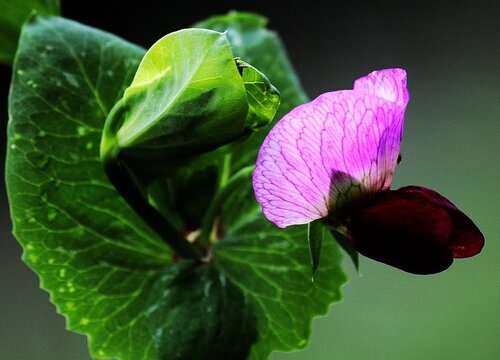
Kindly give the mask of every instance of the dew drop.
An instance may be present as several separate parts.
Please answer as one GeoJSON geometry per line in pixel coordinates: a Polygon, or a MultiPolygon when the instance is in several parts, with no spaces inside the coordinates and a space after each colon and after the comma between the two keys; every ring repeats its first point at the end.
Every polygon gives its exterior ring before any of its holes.
{"type": "Polygon", "coordinates": [[[209,282],[206,283],[204,287],[204,294],[207,298],[208,297],[210,292],[210,288],[212,284],[213,283],[209,281],[209,282]]]}
{"type": "Polygon", "coordinates": [[[50,45],[46,45],[45,49],[50,52],[50,51],[54,50],[54,47],[50,45]]]}
{"type": "Polygon", "coordinates": [[[32,224],[36,223],[36,218],[32,217],[31,217],[26,221],[30,224],[32,224]]]}
{"type": "Polygon", "coordinates": [[[88,132],[87,128],[83,126],[80,126],[77,128],[77,132],[79,136],[83,136],[87,134],[88,132]]]}
{"type": "Polygon", "coordinates": [[[43,138],[48,135],[47,134],[45,131],[41,130],[40,130],[37,135],[39,138],[43,138]]]}
{"type": "Polygon", "coordinates": [[[155,312],[157,309],[158,311],[158,305],[154,304],[152,305],[147,308],[146,307],[145,314],[148,316],[155,312]]]}
{"type": "Polygon", "coordinates": [[[64,278],[66,275],[66,270],[67,269],[63,268],[59,270],[59,277],[64,278]]]}
{"type": "Polygon", "coordinates": [[[113,77],[114,74],[112,70],[108,70],[107,69],[106,74],[108,77],[113,77]]]}
{"type": "Polygon", "coordinates": [[[14,143],[10,145],[10,149],[13,150],[17,149],[17,145],[14,143]]]}
{"type": "Polygon", "coordinates": [[[27,81],[27,85],[34,89],[38,87],[38,84],[35,83],[34,80],[31,79],[27,81]]]}
{"type": "Polygon", "coordinates": [[[87,142],[85,146],[85,147],[87,150],[91,150],[93,147],[93,143],[91,142],[87,142]]]}
{"type": "Polygon", "coordinates": [[[21,76],[24,74],[24,71],[20,69],[18,71],[17,69],[17,74],[21,76]]]}
{"type": "MultiPolygon", "coordinates": [[[[86,318],[82,318],[80,321],[80,325],[83,325],[84,326],[89,324],[90,323],[90,319],[86,318]]],[[[98,351],[101,353],[102,353],[102,351],[98,351]]]]}
{"type": "Polygon", "coordinates": [[[47,213],[47,220],[50,221],[54,221],[56,218],[58,214],[56,210],[52,208],[50,208],[47,213]]]}
{"type": "Polygon", "coordinates": [[[75,87],[79,87],[79,84],[77,78],[73,74],[65,72],[63,72],[63,74],[67,82],[71,85],[75,87]]]}
{"type": "Polygon", "coordinates": [[[221,273],[219,276],[220,282],[222,287],[225,287],[226,285],[226,280],[225,275],[224,277],[221,273]]]}
{"type": "Polygon", "coordinates": [[[63,287],[59,287],[58,290],[59,293],[65,293],[66,291],[67,290],[63,287]]]}
{"type": "Polygon", "coordinates": [[[67,310],[75,310],[76,307],[74,302],[70,301],[67,301],[65,305],[67,310]]]}
{"type": "Polygon", "coordinates": [[[50,260],[49,258],[47,262],[49,262],[47,263],[51,265],[55,263],[55,259],[53,258],[50,258],[50,260]]]}

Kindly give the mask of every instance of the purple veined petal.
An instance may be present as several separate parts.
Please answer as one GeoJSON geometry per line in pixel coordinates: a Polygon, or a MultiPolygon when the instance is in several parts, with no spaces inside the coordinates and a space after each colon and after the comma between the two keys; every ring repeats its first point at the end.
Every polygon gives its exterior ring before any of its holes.
{"type": "Polygon", "coordinates": [[[409,94],[406,86],[407,84],[407,78],[406,71],[398,68],[393,69],[387,69],[374,71],[371,73],[361,78],[357,79],[354,83],[354,90],[367,92],[393,102],[405,108],[409,100],[409,94]]]}
{"type": "Polygon", "coordinates": [[[253,178],[254,191],[266,217],[280,227],[298,224],[305,224],[333,213],[366,194],[372,194],[389,188],[399,153],[404,117],[404,106],[367,91],[345,90],[323,94],[312,101],[297,107],[282,118],[270,132],[264,141],[259,152],[253,178]]]}

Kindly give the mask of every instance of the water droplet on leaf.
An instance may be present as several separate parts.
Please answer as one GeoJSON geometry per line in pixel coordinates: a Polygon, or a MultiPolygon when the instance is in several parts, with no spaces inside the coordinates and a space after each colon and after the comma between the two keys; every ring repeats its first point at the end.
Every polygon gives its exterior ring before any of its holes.
{"type": "Polygon", "coordinates": [[[87,128],[83,126],[80,126],[77,128],[77,132],[79,136],[83,136],[87,134],[88,132],[87,128]]]}
{"type": "Polygon", "coordinates": [[[47,220],[50,221],[54,221],[56,218],[58,214],[56,210],[52,208],[51,207],[48,211],[47,216],[47,220]]]}
{"type": "Polygon", "coordinates": [[[72,73],[63,72],[63,74],[66,80],[70,85],[75,87],[79,87],[79,83],[75,75],[71,74],[72,73]]]}
{"type": "Polygon", "coordinates": [[[206,283],[204,287],[204,294],[207,298],[208,297],[210,292],[210,288],[212,284],[212,282],[210,281],[206,283]]]}

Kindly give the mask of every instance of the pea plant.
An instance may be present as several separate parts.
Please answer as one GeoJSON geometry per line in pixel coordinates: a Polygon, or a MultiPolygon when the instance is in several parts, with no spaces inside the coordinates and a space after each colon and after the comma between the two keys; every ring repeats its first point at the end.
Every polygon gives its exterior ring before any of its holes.
{"type": "Polygon", "coordinates": [[[244,11],[219,14],[164,36],[147,50],[116,36],[57,15],[58,1],[19,2],[18,7],[6,4],[0,19],[6,46],[0,55],[0,61],[13,66],[10,92],[6,177],[14,235],[24,249],[23,260],[39,277],[52,302],[67,321],[68,330],[87,335],[92,358],[140,360],[173,359],[266,359],[272,351],[296,351],[307,346],[313,317],[326,314],[331,304],[342,300],[341,287],[348,281],[341,262],[345,253],[357,267],[359,254],[413,274],[433,274],[446,270],[455,259],[479,254],[485,239],[470,218],[437,192],[416,185],[390,190],[392,176],[399,162],[405,109],[409,99],[405,69],[376,69],[354,81],[353,89],[328,92],[311,101],[305,93],[277,33],[267,28],[265,17],[244,11]]]}

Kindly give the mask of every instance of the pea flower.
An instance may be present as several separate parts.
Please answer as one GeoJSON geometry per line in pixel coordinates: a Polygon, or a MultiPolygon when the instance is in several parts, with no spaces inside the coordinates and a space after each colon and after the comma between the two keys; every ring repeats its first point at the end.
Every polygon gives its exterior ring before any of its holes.
{"type": "Polygon", "coordinates": [[[405,70],[396,68],[375,71],[355,81],[353,90],[344,90],[325,93],[310,102],[297,107],[283,117],[269,133],[260,148],[253,177],[254,192],[266,218],[282,229],[291,225],[306,224],[319,219],[328,227],[342,230],[349,245],[362,255],[411,273],[420,274],[433,274],[447,269],[455,258],[471,257],[479,253],[484,245],[484,237],[471,219],[444,197],[432,190],[417,186],[408,186],[395,190],[390,190],[393,174],[399,159],[405,111],[409,98],[405,70]]]}

